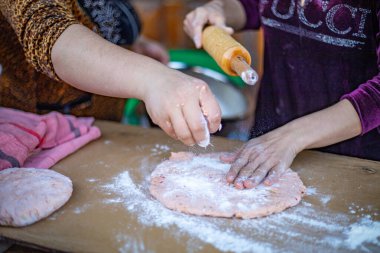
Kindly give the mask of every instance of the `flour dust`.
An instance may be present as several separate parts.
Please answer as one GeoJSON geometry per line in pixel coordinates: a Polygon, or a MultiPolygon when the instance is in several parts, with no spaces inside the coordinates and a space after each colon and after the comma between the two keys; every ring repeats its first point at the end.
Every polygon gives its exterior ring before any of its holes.
{"type": "MultiPolygon", "coordinates": [[[[322,208],[304,200],[297,206],[286,210],[284,212],[263,218],[246,220],[205,217],[188,215],[173,211],[166,208],[149,195],[149,176],[154,166],[143,159],[141,166],[140,175],[132,177],[128,170],[114,177],[112,181],[105,185],[101,186],[101,190],[107,193],[112,192],[113,198],[104,199],[104,203],[123,206],[142,225],[138,229],[147,229],[156,227],[165,229],[165,233],[176,239],[180,243],[184,244],[188,252],[198,252],[207,244],[222,252],[341,252],[380,252],[380,222],[372,220],[374,215],[366,215],[357,220],[358,208],[350,208],[356,211],[355,215],[339,214],[330,212],[323,207],[330,201],[331,196],[318,193],[317,189],[312,187],[307,191],[308,195],[318,196],[322,204],[322,208]]],[[[141,241],[136,241],[132,238],[127,238],[124,245],[118,251],[123,252],[146,252],[153,251],[141,241]]],[[[121,233],[120,238],[124,238],[121,233]]]]}

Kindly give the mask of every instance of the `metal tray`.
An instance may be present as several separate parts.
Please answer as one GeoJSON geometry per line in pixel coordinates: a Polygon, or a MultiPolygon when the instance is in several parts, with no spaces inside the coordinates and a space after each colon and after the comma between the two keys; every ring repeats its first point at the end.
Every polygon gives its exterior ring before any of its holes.
{"type": "Polygon", "coordinates": [[[225,75],[210,69],[203,67],[193,67],[181,62],[170,62],[169,67],[180,71],[184,73],[204,81],[207,83],[215,96],[221,108],[222,114],[222,119],[227,120],[241,119],[245,117],[247,112],[247,100],[243,93],[230,82],[225,75]]]}

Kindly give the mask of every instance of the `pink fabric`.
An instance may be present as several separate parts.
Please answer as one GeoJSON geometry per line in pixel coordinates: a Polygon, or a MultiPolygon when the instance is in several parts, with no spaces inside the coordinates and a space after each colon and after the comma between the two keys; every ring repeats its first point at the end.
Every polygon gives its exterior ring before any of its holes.
{"type": "Polygon", "coordinates": [[[49,168],[65,157],[74,152],[91,141],[98,138],[101,134],[99,129],[92,125],[94,118],[79,118],[54,112],[44,115],[38,115],[8,108],[0,107],[0,170],[12,167],[20,167],[49,168]]]}

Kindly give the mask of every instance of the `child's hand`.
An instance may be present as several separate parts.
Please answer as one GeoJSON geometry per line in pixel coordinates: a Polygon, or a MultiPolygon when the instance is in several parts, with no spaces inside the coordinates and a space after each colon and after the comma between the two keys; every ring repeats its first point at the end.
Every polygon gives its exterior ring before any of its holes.
{"type": "Polygon", "coordinates": [[[188,76],[175,70],[167,69],[167,72],[161,74],[163,80],[152,80],[151,85],[147,87],[147,92],[143,99],[146,105],[147,110],[154,123],[158,125],[171,137],[180,141],[189,146],[203,142],[209,138],[209,132],[213,133],[217,131],[220,125],[221,119],[221,110],[214,96],[208,86],[204,81],[188,76]],[[207,122],[203,119],[207,118],[207,122]]]}
{"type": "Polygon", "coordinates": [[[297,133],[285,130],[285,128],[279,128],[264,135],[249,141],[245,144],[236,152],[230,155],[225,155],[221,157],[221,160],[225,162],[232,163],[231,169],[227,174],[227,182],[233,183],[235,187],[239,189],[250,188],[254,188],[262,182],[267,185],[271,185],[279,180],[281,176],[291,165],[295,157],[302,149],[297,140],[297,133]]]}
{"type": "Polygon", "coordinates": [[[202,48],[202,33],[203,27],[207,24],[214,25],[224,29],[227,33],[232,34],[234,30],[230,27],[226,27],[226,21],[225,14],[223,8],[223,2],[219,0],[214,0],[202,6],[197,8],[188,14],[187,15],[184,21],[184,30],[193,40],[197,48],[202,48]]]}

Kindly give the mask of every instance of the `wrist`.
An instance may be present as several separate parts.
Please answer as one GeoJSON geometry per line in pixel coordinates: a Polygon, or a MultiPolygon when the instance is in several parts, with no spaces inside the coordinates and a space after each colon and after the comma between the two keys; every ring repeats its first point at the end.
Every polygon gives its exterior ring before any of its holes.
{"type": "Polygon", "coordinates": [[[290,122],[283,126],[285,135],[289,135],[289,137],[297,154],[304,150],[308,148],[312,142],[313,138],[313,134],[306,134],[311,131],[304,130],[308,127],[310,127],[309,123],[308,123],[306,118],[302,118],[296,119],[290,122]]]}

